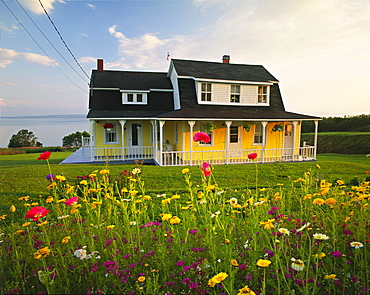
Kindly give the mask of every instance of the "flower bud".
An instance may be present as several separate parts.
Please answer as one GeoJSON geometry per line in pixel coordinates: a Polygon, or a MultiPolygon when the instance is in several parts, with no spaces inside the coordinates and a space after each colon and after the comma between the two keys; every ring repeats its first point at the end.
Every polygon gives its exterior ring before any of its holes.
{"type": "Polygon", "coordinates": [[[12,213],[16,211],[16,207],[13,205],[11,205],[9,209],[11,211],[9,212],[13,212],[12,213]]]}

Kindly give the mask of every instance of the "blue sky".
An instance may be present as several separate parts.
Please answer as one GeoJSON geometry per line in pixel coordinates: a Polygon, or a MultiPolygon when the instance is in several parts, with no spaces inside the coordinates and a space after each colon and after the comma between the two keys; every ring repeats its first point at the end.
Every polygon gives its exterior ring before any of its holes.
{"type": "MultiPolygon", "coordinates": [[[[288,111],[321,116],[336,116],[366,114],[370,113],[370,30],[370,2],[366,0],[300,0],[279,0],[209,1],[205,0],[183,1],[95,1],[41,0],[48,13],[71,51],[88,76],[96,66],[96,58],[104,59],[104,69],[154,71],[168,71],[166,55],[169,51],[172,58],[220,61],[224,54],[231,55],[231,63],[262,64],[279,80],[285,106],[288,111]]],[[[0,0],[0,116],[48,115],[63,114],[86,114],[88,103],[88,79],[66,49],[43,10],[38,0],[0,0]],[[42,30],[41,34],[35,24],[42,30]],[[57,52],[53,46],[59,51],[63,58],[57,52]],[[21,25],[13,14],[21,21],[21,25]]]]}

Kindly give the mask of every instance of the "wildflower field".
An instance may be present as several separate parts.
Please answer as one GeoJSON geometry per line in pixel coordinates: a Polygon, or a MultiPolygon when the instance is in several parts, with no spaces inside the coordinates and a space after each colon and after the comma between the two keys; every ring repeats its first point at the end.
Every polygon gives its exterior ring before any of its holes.
{"type": "MultiPolygon", "coordinates": [[[[50,152],[45,152],[37,158],[46,164],[49,172],[40,182],[44,183],[48,193],[36,197],[20,196],[0,217],[0,294],[240,294],[370,294],[370,231],[369,210],[370,184],[366,178],[354,185],[340,179],[330,182],[322,178],[321,167],[313,162],[298,178],[269,187],[260,187],[258,181],[263,166],[255,164],[255,176],[246,188],[237,190],[219,186],[217,182],[217,169],[204,162],[199,168],[200,173],[194,174],[187,166],[178,169],[188,190],[177,194],[156,194],[148,192],[145,182],[145,167],[138,163],[130,169],[113,175],[109,166],[78,176],[72,182],[62,175],[54,174],[49,162],[50,152]]],[[[250,154],[252,160],[257,156],[250,154]]]]}

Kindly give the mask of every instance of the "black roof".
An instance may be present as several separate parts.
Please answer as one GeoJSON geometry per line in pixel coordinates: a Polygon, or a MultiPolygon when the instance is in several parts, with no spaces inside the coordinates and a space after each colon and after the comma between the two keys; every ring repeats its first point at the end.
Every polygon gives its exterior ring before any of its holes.
{"type": "Polygon", "coordinates": [[[91,88],[115,88],[131,90],[138,90],[161,89],[167,89],[172,90],[172,85],[169,78],[167,77],[167,73],[157,72],[146,72],[124,71],[117,71],[107,70],[101,71],[93,70],[91,78],[91,88]]]}
{"type": "Polygon", "coordinates": [[[189,60],[171,59],[172,62],[179,76],[185,76],[206,79],[232,80],[237,81],[262,82],[278,82],[278,80],[272,75],[261,65],[254,65],[238,64],[214,62],[202,61],[189,60]]]}

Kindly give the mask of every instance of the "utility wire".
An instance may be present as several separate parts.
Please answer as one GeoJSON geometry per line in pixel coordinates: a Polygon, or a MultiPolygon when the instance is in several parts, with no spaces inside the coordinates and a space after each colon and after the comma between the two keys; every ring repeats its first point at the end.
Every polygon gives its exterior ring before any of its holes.
{"type": "Polygon", "coordinates": [[[23,28],[31,38],[37,45],[41,50],[50,60],[61,72],[65,77],[69,80],[77,87],[86,93],[88,93],[87,91],[83,89],[79,86],[70,78],[66,75],[54,61],[45,51],[40,45],[33,37],[31,34],[25,27],[22,23],[16,16],[12,11],[6,4],[4,0],[2,0],[3,3],[23,28]]]}
{"type": "Polygon", "coordinates": [[[44,7],[41,1],[42,0],[39,0],[39,2],[48,18],[51,23],[58,34],[63,43],[75,61],[80,68],[89,80],[90,78],[86,72],[84,70],[81,65],[80,65],[75,57],[71,51],[62,37],[56,26],[52,20],[51,19],[48,13],[44,7]]]}
{"type": "Polygon", "coordinates": [[[24,12],[41,33],[49,43],[63,59],[77,75],[78,75],[86,82],[85,78],[80,75],[72,66],[64,57],[52,43],[47,37],[33,20],[27,12],[19,2],[18,0],[15,0],[22,9],[24,12]]]}

